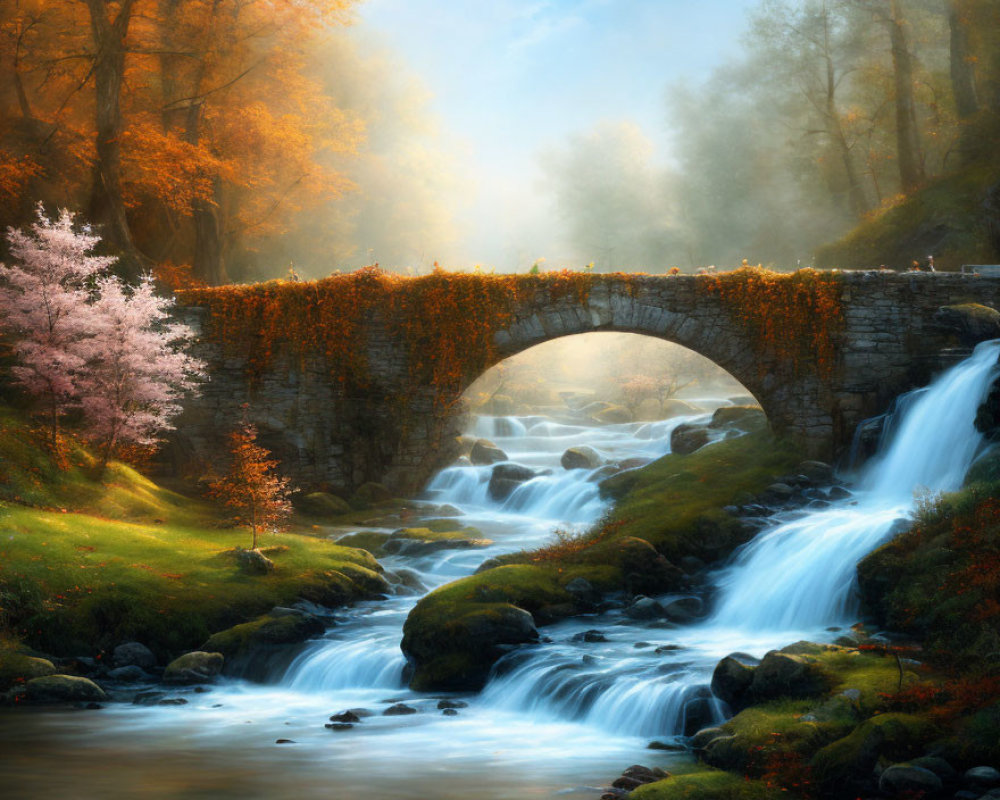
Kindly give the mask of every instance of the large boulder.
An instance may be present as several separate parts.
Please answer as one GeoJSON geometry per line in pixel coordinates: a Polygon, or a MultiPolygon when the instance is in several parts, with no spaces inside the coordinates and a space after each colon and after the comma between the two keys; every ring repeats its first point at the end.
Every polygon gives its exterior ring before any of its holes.
{"type": "Polygon", "coordinates": [[[754,677],[753,666],[743,663],[738,656],[731,655],[722,659],[717,665],[713,673],[711,687],[713,693],[734,711],[738,711],[746,706],[746,698],[754,677]]]}
{"type": "Polygon", "coordinates": [[[538,642],[538,633],[531,613],[508,603],[478,604],[456,617],[443,622],[437,619],[426,619],[419,604],[405,622],[401,646],[413,669],[410,686],[417,691],[453,691],[476,690],[482,687],[493,664],[513,646],[538,642]]]}
{"type": "Polygon", "coordinates": [[[509,460],[506,453],[489,440],[485,439],[478,439],[473,445],[469,453],[469,457],[473,465],[490,465],[509,460]]]}
{"type": "Polygon", "coordinates": [[[990,307],[974,303],[968,303],[941,307],[935,314],[934,321],[936,327],[954,334],[964,346],[973,346],[984,341],[1000,338],[1000,312],[990,307]]]}
{"type": "Polygon", "coordinates": [[[322,635],[326,629],[326,624],[318,617],[296,608],[275,607],[272,611],[256,619],[213,634],[199,649],[203,652],[220,654],[224,657],[223,668],[226,674],[254,680],[264,680],[270,671],[290,662],[299,651],[296,645],[322,635]]]}
{"type": "Polygon", "coordinates": [[[156,656],[144,645],[137,642],[126,642],[114,648],[112,660],[114,667],[121,667],[136,666],[142,669],[147,670],[156,666],[156,656]]]}
{"type": "Polygon", "coordinates": [[[531,469],[518,464],[502,463],[493,467],[488,488],[489,495],[494,501],[501,502],[506,499],[522,484],[536,477],[537,473],[531,469]]]}
{"type": "Polygon", "coordinates": [[[671,433],[670,444],[672,453],[684,455],[692,453],[708,443],[710,437],[708,430],[705,426],[688,423],[683,423],[675,428],[671,433]]]}
{"type": "Polygon", "coordinates": [[[583,469],[595,469],[603,463],[603,460],[596,450],[588,446],[578,446],[567,449],[563,454],[561,460],[561,464],[563,468],[568,470],[583,469]]]}
{"type": "Polygon", "coordinates": [[[108,699],[105,693],[95,682],[83,677],[55,674],[30,679],[26,685],[26,697],[29,702],[35,704],[82,702],[98,702],[108,699]]]}
{"type": "Polygon", "coordinates": [[[183,655],[173,661],[166,667],[163,677],[164,683],[188,684],[209,682],[215,679],[222,671],[225,661],[224,656],[220,653],[216,652],[194,651],[183,655]]]}
{"type": "Polygon", "coordinates": [[[0,650],[0,692],[4,691],[14,685],[23,683],[35,678],[56,674],[56,668],[49,660],[14,651],[6,651],[0,650]]]}
{"type": "Polygon", "coordinates": [[[810,697],[822,694],[829,688],[829,679],[820,666],[807,656],[778,651],[771,651],[765,655],[759,666],[753,669],[753,680],[748,693],[754,702],[763,702],[782,697],[810,697]]]}

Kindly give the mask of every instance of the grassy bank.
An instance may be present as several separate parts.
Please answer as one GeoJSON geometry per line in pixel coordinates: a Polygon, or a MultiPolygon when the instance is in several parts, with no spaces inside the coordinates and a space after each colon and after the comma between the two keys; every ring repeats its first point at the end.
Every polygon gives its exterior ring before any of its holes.
{"type": "Polygon", "coordinates": [[[374,557],[362,550],[337,546],[303,528],[263,538],[262,546],[277,568],[269,575],[248,575],[240,570],[233,555],[234,548],[249,546],[249,533],[228,527],[215,506],[165,490],[127,465],[113,464],[99,480],[93,476],[93,459],[84,448],[71,444],[60,464],[53,459],[28,423],[15,412],[0,409],[0,621],[7,637],[54,656],[97,655],[126,640],[141,640],[162,659],[202,644],[212,633],[253,618],[276,605],[286,605],[302,598],[333,607],[381,590],[385,585],[374,557]]]}

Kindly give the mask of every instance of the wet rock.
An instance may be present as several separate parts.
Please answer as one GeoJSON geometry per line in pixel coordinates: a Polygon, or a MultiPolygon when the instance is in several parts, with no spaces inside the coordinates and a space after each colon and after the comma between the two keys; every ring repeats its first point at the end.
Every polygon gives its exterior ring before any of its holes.
{"type": "Polygon", "coordinates": [[[221,673],[225,660],[224,656],[220,653],[215,652],[195,651],[181,656],[170,663],[164,671],[163,679],[165,683],[175,683],[188,684],[208,682],[212,681],[221,673]]]}
{"type": "Polygon", "coordinates": [[[885,769],[879,778],[879,790],[887,794],[896,795],[904,793],[917,794],[935,794],[943,788],[942,780],[934,773],[927,769],[907,764],[896,764],[885,769]]]}
{"type": "Polygon", "coordinates": [[[284,738],[280,738],[275,741],[276,744],[292,744],[296,743],[295,740],[288,739],[284,738]]]}
{"type": "Polygon", "coordinates": [[[489,440],[485,439],[479,439],[473,445],[470,452],[469,457],[471,461],[474,465],[490,465],[508,460],[507,454],[489,440]]]}
{"type": "Polygon", "coordinates": [[[640,596],[627,608],[625,612],[628,617],[637,620],[649,620],[662,618],[663,608],[660,603],[653,599],[648,597],[640,596]]]}
{"type": "Polygon", "coordinates": [[[399,716],[416,714],[418,710],[403,703],[398,703],[389,707],[383,712],[383,716],[399,716]]]}
{"type": "Polygon", "coordinates": [[[167,695],[163,692],[157,691],[146,691],[136,694],[132,701],[133,705],[155,705],[167,695]]]}
{"type": "Polygon", "coordinates": [[[582,605],[589,606],[599,603],[601,599],[601,595],[589,581],[581,577],[577,577],[568,582],[564,587],[567,592],[572,595],[575,600],[582,605]]]}
{"type": "Polygon", "coordinates": [[[451,708],[447,708],[442,710],[442,716],[456,716],[459,714],[458,710],[451,708]]]}
{"type": "Polygon", "coordinates": [[[331,722],[342,723],[358,723],[361,721],[361,717],[355,713],[349,710],[332,715],[329,719],[331,722]]]}
{"type": "Polygon", "coordinates": [[[601,465],[603,461],[599,453],[591,447],[587,446],[578,446],[567,449],[563,454],[560,462],[563,468],[568,470],[583,469],[595,469],[601,465]]]}
{"type": "Polygon", "coordinates": [[[116,668],[109,671],[107,675],[108,679],[123,683],[135,683],[149,680],[150,676],[141,668],[135,665],[129,665],[116,668]]]}
{"type": "Polygon", "coordinates": [[[180,706],[188,704],[188,700],[178,697],[166,697],[156,701],[154,705],[161,706],[180,706]]]}
{"type": "Polygon", "coordinates": [[[25,685],[27,702],[34,704],[41,704],[98,701],[107,701],[107,696],[103,690],[91,680],[83,677],[56,674],[31,679],[25,685]]]}
{"type": "Polygon", "coordinates": [[[1000,771],[990,766],[980,766],[969,769],[962,776],[963,785],[971,789],[982,791],[987,791],[1000,786],[1000,771]]]}
{"type": "Polygon", "coordinates": [[[852,493],[843,487],[839,486],[834,486],[829,489],[828,498],[835,501],[847,499],[851,497],[852,493]]]}
{"type": "Polygon", "coordinates": [[[813,460],[802,461],[798,466],[798,472],[804,475],[812,482],[818,484],[826,484],[831,483],[834,479],[834,472],[833,467],[829,464],[824,462],[813,460]]]}
{"type": "Polygon", "coordinates": [[[663,616],[670,621],[680,624],[685,624],[691,622],[699,617],[703,609],[702,601],[696,597],[688,597],[670,601],[663,606],[663,616]]]}
{"type": "Polygon", "coordinates": [[[437,707],[440,710],[446,710],[463,709],[468,707],[468,703],[460,700],[451,700],[443,699],[438,702],[437,707]]]}
{"type": "Polygon", "coordinates": [[[589,643],[596,643],[607,642],[608,640],[602,632],[598,630],[589,630],[591,631],[584,632],[581,637],[582,641],[589,643]]]}
{"type": "Polygon", "coordinates": [[[730,655],[720,661],[715,668],[711,682],[711,689],[713,694],[728,705],[735,711],[741,710],[746,704],[748,692],[753,681],[753,668],[745,664],[734,655],[730,655]]]}
{"type": "Polygon", "coordinates": [[[495,501],[500,502],[508,498],[519,486],[535,477],[538,473],[534,470],[517,464],[503,463],[493,467],[488,487],[489,496],[495,501]]]}
{"type": "Polygon", "coordinates": [[[647,745],[647,749],[660,751],[673,752],[682,752],[687,749],[684,745],[676,743],[665,742],[654,740],[647,745]]]}
{"type": "Polygon", "coordinates": [[[790,500],[795,493],[794,489],[786,483],[777,482],[768,486],[765,492],[765,496],[778,502],[786,502],[790,500]]]}
{"type": "Polygon", "coordinates": [[[683,423],[672,430],[670,444],[672,453],[684,455],[694,452],[709,442],[710,437],[706,427],[689,423],[683,423]]]}
{"type": "Polygon", "coordinates": [[[137,642],[128,642],[117,646],[113,652],[112,662],[115,667],[122,667],[135,666],[147,670],[156,666],[156,656],[144,645],[137,642]]]}
{"type": "Polygon", "coordinates": [[[326,729],[339,732],[348,731],[353,729],[354,725],[350,723],[343,723],[338,722],[334,723],[328,723],[324,725],[326,729]]]}
{"type": "Polygon", "coordinates": [[[749,693],[756,703],[783,697],[807,697],[820,694],[828,688],[828,681],[819,667],[802,656],[785,652],[771,651],[765,655],[759,666],[753,670],[753,679],[749,693]]]}

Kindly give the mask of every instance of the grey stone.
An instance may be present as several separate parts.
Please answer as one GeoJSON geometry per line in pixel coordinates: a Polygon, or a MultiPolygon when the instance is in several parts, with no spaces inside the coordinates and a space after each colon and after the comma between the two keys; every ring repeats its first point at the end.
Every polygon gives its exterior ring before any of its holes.
{"type": "Polygon", "coordinates": [[[896,764],[885,769],[879,778],[879,790],[892,795],[903,793],[916,793],[935,794],[943,788],[942,780],[934,773],[927,769],[907,764],[896,764]]]}
{"type": "Polygon", "coordinates": [[[115,667],[137,666],[145,671],[156,666],[156,656],[144,645],[137,642],[127,642],[116,647],[113,652],[112,662],[115,667]]]}

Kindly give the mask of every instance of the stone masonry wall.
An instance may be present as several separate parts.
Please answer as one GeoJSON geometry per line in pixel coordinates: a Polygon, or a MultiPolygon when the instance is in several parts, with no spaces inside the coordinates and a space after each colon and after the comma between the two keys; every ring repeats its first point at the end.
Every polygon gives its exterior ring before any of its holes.
{"type": "MultiPolygon", "coordinates": [[[[656,336],[695,350],[727,370],[759,400],[775,430],[798,438],[815,456],[831,458],[848,444],[858,421],[884,411],[897,394],[925,383],[947,363],[948,334],[935,328],[933,318],[939,306],[973,301],[996,307],[1000,299],[1000,280],[950,274],[851,272],[843,274],[844,329],[835,343],[836,363],[829,377],[756,352],[721,300],[700,290],[695,276],[644,276],[626,281],[615,276],[595,276],[586,302],[571,294],[553,300],[544,284],[517,309],[513,322],[496,336],[497,361],[540,343],[567,335],[596,331],[622,331],[656,336]]],[[[406,347],[391,337],[381,319],[368,322],[366,338],[372,383],[363,396],[344,396],[331,381],[320,357],[298,364],[279,359],[261,375],[250,376],[242,357],[224,358],[217,346],[206,340],[198,344],[198,355],[208,361],[210,376],[199,397],[188,403],[167,451],[173,470],[195,476],[219,467],[225,438],[247,402],[263,443],[271,449],[297,484],[348,492],[367,481],[380,481],[402,494],[419,490],[429,475],[452,459],[454,438],[462,429],[459,397],[438,397],[433,387],[407,387],[406,347]]],[[[204,309],[190,308],[183,313],[196,325],[205,325],[204,309]]]]}

